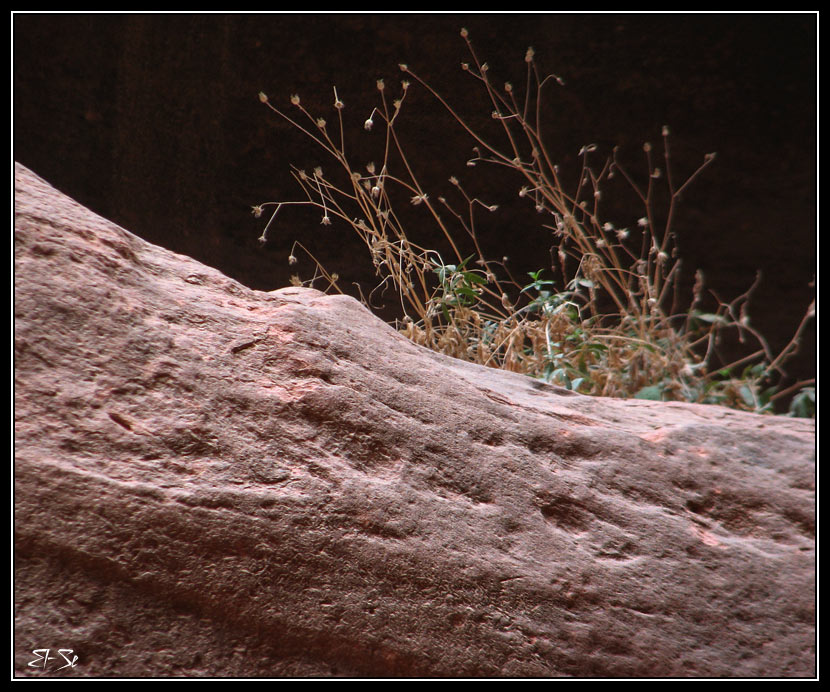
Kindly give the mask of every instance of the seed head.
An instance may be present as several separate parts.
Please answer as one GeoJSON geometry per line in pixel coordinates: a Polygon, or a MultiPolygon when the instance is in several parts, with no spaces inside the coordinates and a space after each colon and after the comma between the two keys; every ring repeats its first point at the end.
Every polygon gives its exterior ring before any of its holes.
{"type": "Polygon", "coordinates": [[[290,100],[292,105],[299,106],[300,102],[300,97],[298,94],[295,94],[291,95],[290,100]]]}

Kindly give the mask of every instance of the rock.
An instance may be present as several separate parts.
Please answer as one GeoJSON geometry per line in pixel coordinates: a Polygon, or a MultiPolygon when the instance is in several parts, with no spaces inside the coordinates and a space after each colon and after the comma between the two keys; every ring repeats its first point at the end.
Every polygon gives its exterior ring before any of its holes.
{"type": "Polygon", "coordinates": [[[90,212],[18,164],[15,171],[15,675],[23,676],[669,677],[815,676],[815,422],[762,416],[707,406],[583,397],[526,377],[456,361],[412,344],[352,299],[293,287],[267,293],[251,290],[194,261],[150,244],[90,212]],[[76,666],[61,670],[58,649],[71,649],[76,666]],[[32,651],[49,647],[50,661],[32,651]]]}

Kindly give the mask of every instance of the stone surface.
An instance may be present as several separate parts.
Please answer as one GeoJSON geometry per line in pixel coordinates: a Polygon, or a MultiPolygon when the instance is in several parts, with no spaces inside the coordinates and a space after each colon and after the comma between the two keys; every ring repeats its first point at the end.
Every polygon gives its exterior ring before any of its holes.
{"type": "Polygon", "coordinates": [[[18,164],[15,182],[15,674],[31,676],[364,676],[368,677],[815,676],[815,429],[813,421],[758,416],[715,407],[582,397],[522,376],[463,363],[413,345],[350,298],[293,288],[265,293],[251,290],[188,258],[151,245],[78,205],[18,164]],[[33,649],[72,649],[78,660],[72,669],[30,668],[33,649]]]}

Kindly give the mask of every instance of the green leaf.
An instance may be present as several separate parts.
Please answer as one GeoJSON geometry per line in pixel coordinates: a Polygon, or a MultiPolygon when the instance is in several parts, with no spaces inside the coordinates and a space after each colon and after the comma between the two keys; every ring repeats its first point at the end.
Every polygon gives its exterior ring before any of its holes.
{"type": "Polygon", "coordinates": [[[442,311],[446,320],[448,324],[453,322],[452,321],[446,306],[446,303],[442,303],[441,306],[442,311]]]}
{"type": "Polygon", "coordinates": [[[789,408],[789,415],[793,417],[808,418],[815,418],[816,414],[816,391],[814,387],[804,387],[794,396],[789,408]]]}
{"type": "Polygon", "coordinates": [[[465,272],[464,275],[465,280],[469,282],[481,284],[486,284],[488,283],[487,279],[480,275],[476,273],[472,272],[465,272]]]}
{"type": "Polygon", "coordinates": [[[756,399],[752,390],[748,385],[742,385],[739,390],[741,396],[744,402],[750,407],[755,408],[756,404],[756,399]]]}
{"type": "Polygon", "coordinates": [[[659,385],[652,385],[641,388],[635,395],[634,398],[638,399],[658,401],[662,401],[662,387],[659,385]]]}
{"type": "Polygon", "coordinates": [[[589,351],[590,351],[597,355],[603,354],[609,350],[607,344],[597,342],[593,342],[586,345],[589,351]]]}
{"type": "Polygon", "coordinates": [[[553,380],[558,379],[567,389],[571,389],[571,380],[565,372],[564,368],[557,368],[552,372],[551,379],[553,380]]]}

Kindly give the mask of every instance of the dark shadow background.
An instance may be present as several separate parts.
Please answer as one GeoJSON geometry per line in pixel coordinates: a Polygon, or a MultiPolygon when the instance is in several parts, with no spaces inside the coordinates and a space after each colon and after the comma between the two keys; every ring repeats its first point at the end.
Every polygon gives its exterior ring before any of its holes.
{"type": "MultiPolygon", "coordinates": [[[[661,126],[671,126],[672,164],[677,178],[691,174],[709,152],[717,152],[717,162],[686,192],[675,227],[688,283],[698,266],[721,297],[729,300],[749,289],[759,269],[763,278],[749,305],[754,324],[777,351],[788,342],[815,293],[816,253],[817,14],[591,14],[451,14],[87,15],[14,14],[13,19],[13,157],[81,203],[149,241],[211,265],[252,288],[268,290],[284,286],[295,270],[286,262],[293,240],[299,240],[348,285],[374,286],[369,257],[346,225],[320,226],[320,215],[296,207],[282,210],[264,249],[257,241],[267,218],[255,219],[249,210],[260,202],[301,198],[288,168],[334,167],[332,162],[257,100],[260,90],[288,111],[290,94],[299,93],[308,109],[334,123],[333,85],[345,104],[350,149],[356,162],[379,160],[377,132],[366,133],[362,126],[377,101],[376,80],[383,77],[390,93],[397,94],[402,76],[397,64],[406,62],[476,124],[488,128],[491,108],[460,62],[471,60],[458,30],[465,25],[480,57],[489,63],[494,84],[524,85],[526,47],[533,45],[541,69],[561,75],[567,86],[546,91],[545,125],[549,150],[568,180],[577,181],[580,147],[597,143],[597,164],[617,145],[631,168],[642,175],[643,141],[650,140],[659,152],[661,126]]],[[[508,253],[517,276],[549,265],[553,239],[516,192],[519,183],[496,170],[466,169],[471,143],[421,88],[409,89],[399,128],[431,197],[453,194],[446,178],[456,174],[470,192],[502,205],[497,213],[480,215],[478,228],[486,251],[497,258],[508,253]]],[[[617,226],[632,225],[643,211],[629,196],[611,193],[607,213],[617,226]]],[[[793,379],[815,376],[815,330],[811,328],[790,370],[793,379]]],[[[410,235],[424,244],[438,241],[414,219],[410,235]]],[[[305,278],[313,271],[308,261],[298,269],[305,278]]]]}

